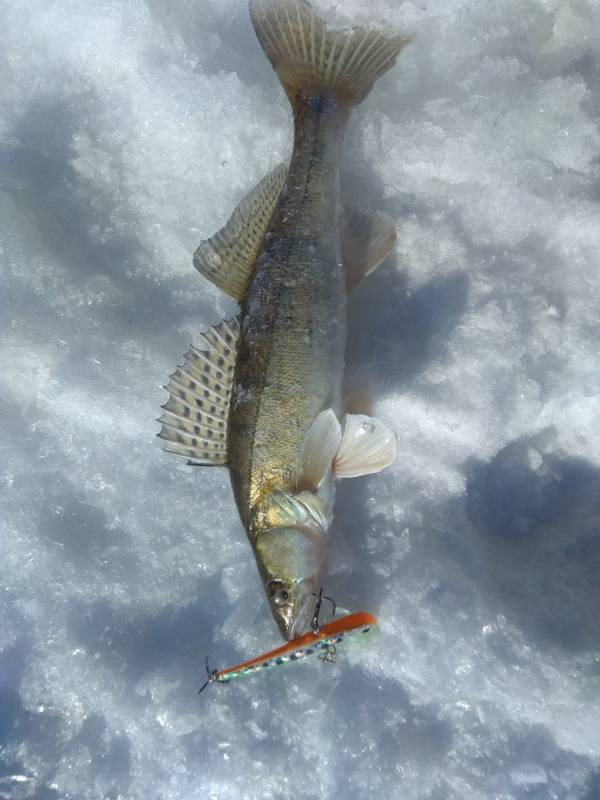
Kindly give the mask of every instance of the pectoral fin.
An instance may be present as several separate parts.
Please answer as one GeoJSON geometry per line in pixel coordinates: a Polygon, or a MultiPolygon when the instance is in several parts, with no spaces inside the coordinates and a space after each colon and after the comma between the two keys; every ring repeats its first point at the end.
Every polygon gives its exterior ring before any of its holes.
{"type": "Polygon", "coordinates": [[[395,224],[391,218],[383,212],[377,212],[371,215],[353,206],[344,206],[342,245],[343,259],[346,272],[348,292],[365,277],[370,274],[382,263],[392,250],[395,244],[397,236],[395,224]]]}
{"type": "Polygon", "coordinates": [[[165,413],[158,419],[164,425],[158,436],[168,442],[165,451],[187,457],[192,465],[222,465],[226,463],[227,423],[239,331],[239,322],[237,317],[229,321],[224,321],[203,334],[209,349],[201,350],[192,347],[185,356],[184,364],[174,372],[166,388],[170,393],[170,398],[163,407],[165,413]]]}
{"type": "Polygon", "coordinates": [[[312,528],[320,528],[325,531],[331,522],[317,494],[311,491],[302,491],[297,494],[291,494],[279,489],[269,495],[268,512],[268,520],[272,527],[284,527],[288,526],[297,527],[308,526],[312,528]]]}
{"type": "Polygon", "coordinates": [[[333,461],[333,468],[336,478],[347,478],[376,473],[388,466],[395,460],[397,452],[396,438],[394,433],[380,420],[364,415],[358,415],[346,414],[341,443],[333,461]]]}
{"type": "Polygon", "coordinates": [[[208,240],[203,241],[194,253],[193,262],[198,271],[227,294],[239,301],[244,297],[263,239],[276,204],[284,185],[288,170],[287,164],[281,164],[270,173],[248,194],[244,197],[225,226],[208,240]]]}

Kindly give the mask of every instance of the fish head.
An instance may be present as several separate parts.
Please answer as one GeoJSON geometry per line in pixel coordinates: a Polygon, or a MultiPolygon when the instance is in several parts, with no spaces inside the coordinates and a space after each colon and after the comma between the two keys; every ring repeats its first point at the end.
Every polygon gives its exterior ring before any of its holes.
{"type": "Polygon", "coordinates": [[[315,596],[319,583],[319,577],[325,557],[324,536],[328,527],[323,515],[315,514],[314,503],[309,503],[311,509],[307,510],[302,497],[285,495],[284,502],[294,504],[283,517],[279,513],[279,521],[287,523],[264,528],[257,533],[255,540],[256,557],[271,611],[283,637],[289,641],[304,633],[310,625],[315,603],[315,596]]]}
{"type": "Polygon", "coordinates": [[[316,590],[324,556],[322,543],[307,531],[299,528],[284,527],[267,529],[258,537],[256,545],[257,558],[271,612],[284,638],[289,641],[302,634],[308,627],[311,620],[314,599],[313,594],[316,590]]]}

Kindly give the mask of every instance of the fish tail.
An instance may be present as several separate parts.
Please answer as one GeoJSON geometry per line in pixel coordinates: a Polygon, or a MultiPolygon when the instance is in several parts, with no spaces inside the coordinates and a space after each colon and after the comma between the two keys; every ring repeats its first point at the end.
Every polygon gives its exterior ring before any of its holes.
{"type": "Polygon", "coordinates": [[[305,0],[250,0],[250,12],[253,25],[260,42],[293,105],[299,97],[333,96],[339,104],[357,105],[366,97],[376,80],[392,67],[399,52],[413,38],[370,28],[358,27],[348,31],[337,31],[329,29],[324,21],[315,14],[311,5],[305,0]]]}

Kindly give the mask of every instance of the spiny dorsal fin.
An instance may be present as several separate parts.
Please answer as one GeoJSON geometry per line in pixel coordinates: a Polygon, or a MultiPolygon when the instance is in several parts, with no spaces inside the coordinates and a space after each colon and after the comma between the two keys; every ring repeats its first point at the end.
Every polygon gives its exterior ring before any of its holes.
{"type": "Polygon", "coordinates": [[[251,19],[258,38],[292,103],[300,93],[315,95],[333,93],[340,102],[359,103],[366,97],[376,79],[391,68],[400,50],[411,41],[410,37],[359,27],[349,31],[337,31],[329,29],[324,21],[315,14],[311,5],[305,0],[250,0],[251,19]]]}
{"type": "Polygon", "coordinates": [[[210,348],[205,351],[193,347],[186,353],[184,364],[176,369],[166,387],[171,396],[163,408],[165,412],[158,420],[164,425],[158,436],[168,442],[165,451],[187,457],[192,465],[225,465],[227,455],[227,423],[239,332],[239,318],[237,317],[209,329],[203,336],[210,348]]]}
{"type": "Polygon", "coordinates": [[[365,277],[370,274],[382,263],[392,250],[398,237],[393,219],[383,212],[377,212],[369,214],[353,206],[345,205],[343,212],[342,249],[347,281],[348,292],[365,277]]]}
{"type": "Polygon", "coordinates": [[[281,164],[271,172],[248,194],[243,198],[225,226],[212,237],[202,242],[195,252],[193,259],[194,266],[209,280],[237,301],[243,299],[252,274],[258,253],[276,204],[285,183],[288,171],[287,164],[281,164]]]}

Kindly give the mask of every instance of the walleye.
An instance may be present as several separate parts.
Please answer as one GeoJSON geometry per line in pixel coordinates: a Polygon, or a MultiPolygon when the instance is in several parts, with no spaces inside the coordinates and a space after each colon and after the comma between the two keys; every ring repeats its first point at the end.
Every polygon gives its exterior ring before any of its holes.
{"type": "Polygon", "coordinates": [[[209,280],[240,303],[240,314],[205,333],[208,349],[191,349],[167,386],[170,396],[160,420],[167,451],[186,456],[192,465],[223,465],[229,468],[236,504],[254,552],[273,616],[286,641],[301,635],[309,625],[332,518],[336,479],[379,472],[396,458],[396,437],[381,421],[362,415],[343,414],[342,384],[345,355],[347,292],[381,263],[395,245],[396,229],[387,215],[340,207],[340,159],[345,130],[353,107],[365,99],[376,79],[388,70],[410,38],[365,28],[342,32],[331,30],[305,0],[250,0],[250,13],[255,32],[291,103],[295,125],[292,161],[273,170],[242,201],[224,228],[197,248],[193,265],[209,280]]]}

